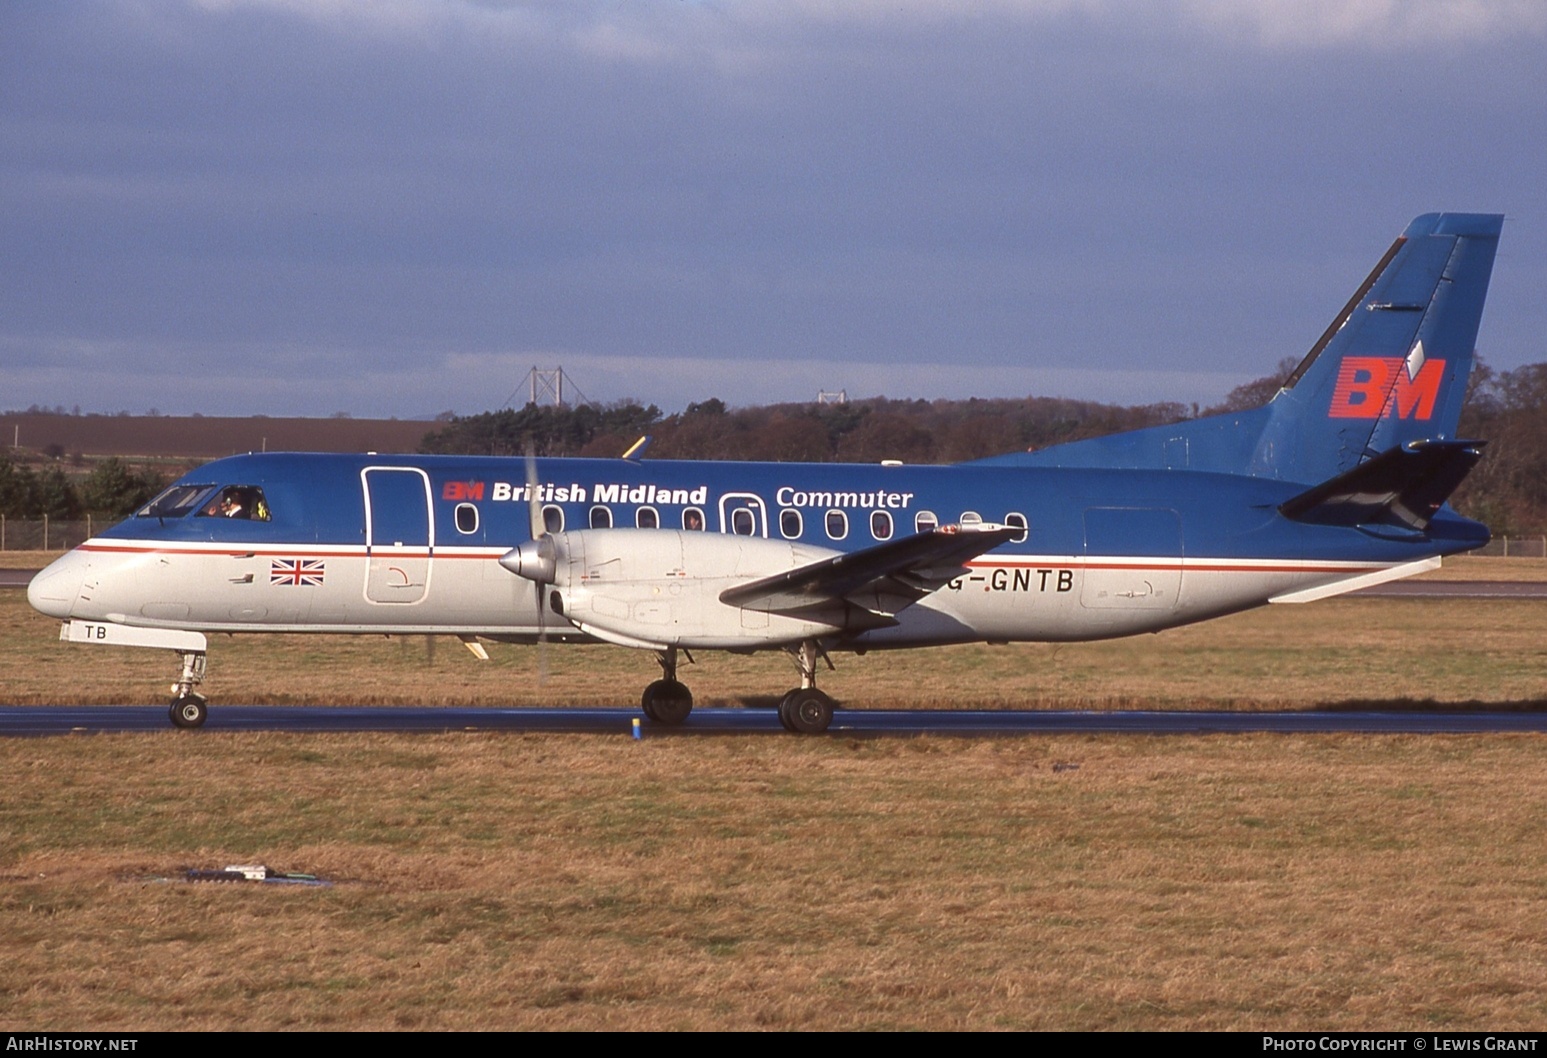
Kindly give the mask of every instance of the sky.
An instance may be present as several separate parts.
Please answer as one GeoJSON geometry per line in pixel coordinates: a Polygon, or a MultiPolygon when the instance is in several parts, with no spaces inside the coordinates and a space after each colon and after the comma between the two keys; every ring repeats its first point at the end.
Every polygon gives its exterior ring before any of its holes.
{"type": "Polygon", "coordinates": [[[815,399],[818,389],[897,398],[1061,396],[1125,403],[1210,402],[1308,348],[1409,219],[1437,209],[1507,214],[1478,351],[1496,369],[1537,362],[1547,314],[1547,4],[1530,0],[621,0],[526,3],[493,0],[6,0],[0,17],[0,409],[61,406],[103,412],[425,417],[523,404],[530,369],[560,367],[590,400],[642,399],[670,412],[714,396],[734,405],[815,399]]]}

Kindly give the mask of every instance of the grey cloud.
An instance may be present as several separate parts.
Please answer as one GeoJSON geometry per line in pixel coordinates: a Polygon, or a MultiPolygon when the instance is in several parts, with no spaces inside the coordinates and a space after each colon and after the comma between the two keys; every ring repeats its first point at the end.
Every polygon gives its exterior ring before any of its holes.
{"type": "Polygon", "coordinates": [[[0,295],[9,352],[0,379],[12,402],[112,404],[111,372],[22,376],[18,368],[70,347],[132,349],[125,370],[144,368],[161,348],[196,357],[190,395],[251,391],[252,401],[298,399],[283,386],[259,387],[254,363],[332,380],[367,413],[387,399],[365,372],[408,372],[458,353],[535,350],[640,364],[814,362],[873,378],[871,365],[914,365],[944,390],[973,369],[1086,370],[1088,382],[1136,369],[1202,380],[1249,377],[1306,346],[1404,222],[1430,208],[1503,209],[1512,215],[1484,337],[1499,362],[1533,358],[1544,231],[1534,144],[1541,141],[1540,17],[1504,27],[1475,4],[1449,30],[1427,14],[1435,5],[1264,5],[1249,25],[1202,1],[1166,4],[1060,3],[957,5],[633,4],[277,3],[22,6],[0,66],[0,237],[12,249],[15,278],[0,295]],[[254,349],[287,350],[289,359],[252,359],[254,349]]]}

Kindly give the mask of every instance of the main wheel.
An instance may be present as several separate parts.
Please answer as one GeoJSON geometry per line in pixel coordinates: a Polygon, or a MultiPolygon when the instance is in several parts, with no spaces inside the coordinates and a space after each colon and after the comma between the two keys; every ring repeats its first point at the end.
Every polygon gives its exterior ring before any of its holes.
{"type": "Polygon", "coordinates": [[[202,726],[207,718],[207,706],[204,698],[195,694],[187,694],[173,700],[169,711],[170,719],[174,726],[184,729],[193,729],[202,726]]]}
{"type": "Polygon", "coordinates": [[[692,710],[693,700],[690,690],[683,684],[675,680],[662,679],[652,683],[645,688],[641,700],[641,708],[650,719],[669,725],[677,725],[686,720],[692,710]]]}
{"type": "Polygon", "coordinates": [[[780,707],[780,718],[791,731],[804,734],[818,734],[826,731],[832,720],[834,704],[831,698],[815,687],[794,692],[784,697],[780,707]]]}

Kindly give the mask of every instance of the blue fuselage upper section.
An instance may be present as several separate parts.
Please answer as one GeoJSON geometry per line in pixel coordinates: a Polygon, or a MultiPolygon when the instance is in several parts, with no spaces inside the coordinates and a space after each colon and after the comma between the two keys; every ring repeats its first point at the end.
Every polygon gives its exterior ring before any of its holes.
{"type": "MultiPolygon", "coordinates": [[[[1108,555],[1320,560],[1398,563],[1475,548],[1488,540],[1487,528],[1443,510],[1424,533],[1302,524],[1282,517],[1276,508],[1305,486],[1259,478],[1198,472],[979,466],[924,466],[536,459],[538,506],[544,509],[549,529],[630,528],[692,529],[789,540],[841,551],[857,550],[937,524],[982,521],[1026,526],[1025,539],[1002,545],[993,555],[1108,555]]],[[[519,458],[398,455],[251,454],[212,462],[183,477],[181,484],[260,489],[268,520],[232,519],[196,510],[173,518],[133,517],[102,534],[104,538],[212,543],[366,545],[374,539],[432,547],[513,547],[531,537],[526,462],[519,458]]]]}

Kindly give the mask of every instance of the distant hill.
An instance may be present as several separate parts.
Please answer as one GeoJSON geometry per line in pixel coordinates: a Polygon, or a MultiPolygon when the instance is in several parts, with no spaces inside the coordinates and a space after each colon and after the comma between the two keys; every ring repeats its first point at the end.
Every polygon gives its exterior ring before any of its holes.
{"type": "Polygon", "coordinates": [[[110,456],[204,460],[253,451],[290,451],[403,453],[416,451],[424,435],[437,427],[433,422],[332,418],[204,417],[79,415],[25,412],[0,414],[0,445],[8,448],[17,443],[23,448],[60,456],[80,454],[87,458],[110,456]]]}

